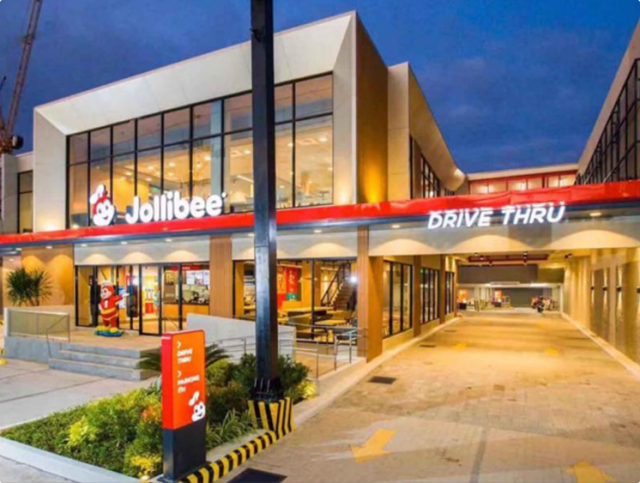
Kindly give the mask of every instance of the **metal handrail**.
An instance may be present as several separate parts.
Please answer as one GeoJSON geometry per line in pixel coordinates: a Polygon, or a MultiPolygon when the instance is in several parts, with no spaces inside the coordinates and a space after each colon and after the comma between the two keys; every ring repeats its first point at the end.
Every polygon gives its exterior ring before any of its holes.
{"type": "Polygon", "coordinates": [[[51,359],[52,355],[50,339],[50,334],[55,327],[61,323],[59,322],[65,322],[66,330],[66,341],[70,343],[70,333],[69,320],[69,316],[70,315],[66,314],[62,317],[46,330],[45,334],[47,345],[49,356],[51,359]]]}
{"type": "Polygon", "coordinates": [[[331,305],[335,299],[342,285],[347,281],[350,274],[351,264],[350,262],[346,262],[341,264],[326,290],[321,299],[320,306],[326,306],[331,305]],[[331,296],[331,290],[335,283],[336,286],[331,296]]]}

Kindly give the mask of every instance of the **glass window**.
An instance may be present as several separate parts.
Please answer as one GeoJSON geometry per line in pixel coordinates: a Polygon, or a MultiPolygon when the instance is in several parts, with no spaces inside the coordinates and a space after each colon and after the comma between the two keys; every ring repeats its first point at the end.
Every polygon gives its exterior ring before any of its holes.
{"type": "Polygon", "coordinates": [[[224,101],[225,117],[224,124],[225,132],[230,132],[252,128],[252,94],[244,94],[246,95],[237,96],[229,98],[224,101]]]}
{"type": "Polygon", "coordinates": [[[332,76],[325,76],[296,83],[296,118],[300,118],[324,114],[332,112],[333,103],[332,92],[332,76]]]}
{"type": "Polygon", "coordinates": [[[33,230],[33,171],[26,171],[18,174],[18,186],[19,190],[18,207],[18,233],[31,233],[33,230]]]}
{"type": "Polygon", "coordinates": [[[189,148],[189,144],[178,144],[164,149],[164,192],[175,191],[180,192],[182,198],[190,198],[190,191],[189,187],[190,181],[189,148]]]}
{"type": "Polygon", "coordinates": [[[402,283],[403,290],[402,299],[402,330],[407,330],[413,326],[411,314],[411,304],[412,296],[411,298],[412,279],[411,275],[412,267],[409,265],[402,265],[403,274],[402,283]]]}
{"type": "Polygon", "coordinates": [[[135,148],[135,121],[130,121],[114,126],[113,131],[113,154],[116,155],[133,152],[135,148]]]}
{"type": "Polygon", "coordinates": [[[221,183],[221,140],[218,136],[217,138],[203,140],[194,142],[193,147],[193,196],[198,196],[206,198],[213,194],[221,194],[222,190],[221,183]]]}
{"type": "Polygon", "coordinates": [[[87,133],[83,134],[75,135],[69,138],[69,163],[73,164],[85,162],[88,160],[88,134],[87,133]]]}
{"type": "Polygon", "coordinates": [[[403,310],[402,301],[402,293],[403,289],[402,284],[402,266],[397,264],[392,264],[392,316],[392,324],[391,329],[393,335],[400,333],[402,330],[402,314],[403,310]]]}
{"type": "Polygon", "coordinates": [[[138,122],[138,149],[145,149],[160,146],[161,142],[161,117],[157,115],[141,119],[138,122]]]}
{"type": "Polygon", "coordinates": [[[485,194],[488,192],[488,188],[486,183],[473,182],[470,186],[470,193],[473,194],[485,194]]]}
{"type": "Polygon", "coordinates": [[[546,180],[547,186],[547,187],[552,188],[559,187],[560,185],[560,176],[554,175],[556,176],[548,176],[546,180]]]}
{"type": "Polygon", "coordinates": [[[160,152],[157,148],[152,150],[139,153],[138,160],[137,191],[137,195],[143,203],[149,201],[151,197],[161,193],[161,171],[160,152]]]}
{"type": "Polygon", "coordinates": [[[529,178],[527,181],[527,189],[538,189],[543,187],[542,177],[537,177],[535,178],[529,178]]]}
{"type": "MultiPolygon", "coordinates": [[[[104,185],[110,195],[112,193],[111,186],[111,159],[102,159],[104,160],[94,161],[90,163],[90,193],[94,193],[100,185],[104,185]]],[[[86,194],[85,199],[86,201],[86,194]]]]}
{"type": "MultiPolygon", "coordinates": [[[[516,180],[510,180],[508,183],[508,189],[511,191],[523,191],[527,190],[527,180],[525,179],[518,179],[516,180]]],[[[489,192],[504,191],[502,190],[493,190],[495,191],[491,191],[489,192]]]]}
{"type": "Polygon", "coordinates": [[[113,167],[113,195],[112,199],[117,211],[116,224],[125,223],[125,214],[131,209],[135,192],[135,169],[134,156],[131,154],[129,155],[118,156],[114,158],[113,167]]]}
{"type": "Polygon", "coordinates": [[[110,128],[104,128],[90,133],[90,156],[92,160],[104,158],[110,156],[111,140],[111,132],[110,128]]]}
{"type": "Polygon", "coordinates": [[[220,101],[213,102],[199,105],[193,108],[193,134],[194,138],[206,137],[221,133],[221,124],[222,120],[221,115],[221,110],[222,106],[220,101]]]}
{"type": "Polygon", "coordinates": [[[86,163],[72,166],[69,169],[69,181],[68,185],[69,205],[69,227],[84,227],[88,225],[88,199],[89,195],[88,190],[88,166],[86,163]]]}
{"type": "Polygon", "coordinates": [[[292,163],[293,153],[292,126],[290,123],[276,126],[276,198],[277,208],[289,208],[292,206],[293,184],[293,168],[292,163]]]}
{"type": "Polygon", "coordinates": [[[184,141],[189,139],[190,133],[190,122],[189,118],[190,114],[188,108],[174,111],[164,114],[164,144],[166,145],[184,141]]]}
{"type": "Polygon", "coordinates": [[[225,172],[224,189],[228,196],[227,201],[230,212],[249,211],[253,209],[254,188],[253,171],[253,154],[252,135],[251,130],[229,135],[228,134],[225,138],[224,174],[225,172]]]}
{"type": "Polygon", "coordinates": [[[195,264],[191,265],[182,265],[181,295],[182,307],[182,329],[187,328],[188,314],[194,314],[209,315],[210,291],[210,273],[208,265],[200,264],[195,264]]]}
{"type": "Polygon", "coordinates": [[[293,88],[292,84],[286,84],[288,85],[278,86],[275,90],[275,123],[289,121],[292,119],[293,92],[293,88]]]}
{"type": "Polygon", "coordinates": [[[391,300],[391,293],[390,289],[391,279],[391,263],[384,263],[383,274],[383,315],[382,319],[383,327],[383,337],[387,337],[391,335],[390,326],[391,300]]]}
{"type": "Polygon", "coordinates": [[[296,206],[304,206],[332,203],[333,167],[332,116],[325,116],[296,123],[296,139],[295,143],[296,151],[296,206]]]}

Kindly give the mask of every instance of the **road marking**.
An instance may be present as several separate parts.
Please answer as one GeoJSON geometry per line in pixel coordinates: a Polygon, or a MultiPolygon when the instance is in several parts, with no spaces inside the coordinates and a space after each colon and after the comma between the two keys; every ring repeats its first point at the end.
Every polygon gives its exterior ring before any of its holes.
{"type": "Polygon", "coordinates": [[[390,453],[383,448],[393,439],[396,431],[385,429],[378,429],[367,441],[364,446],[351,446],[352,453],[357,463],[363,463],[372,459],[388,454],[390,453]]]}
{"type": "Polygon", "coordinates": [[[560,351],[554,348],[550,348],[545,350],[545,354],[549,356],[554,356],[556,357],[560,355],[560,351]]]}
{"type": "Polygon", "coordinates": [[[4,366],[6,365],[6,361],[5,359],[1,359],[0,357],[0,366],[4,366]]]}
{"type": "Polygon", "coordinates": [[[582,461],[574,465],[565,471],[566,473],[573,474],[577,483],[613,483],[617,481],[614,477],[603,472],[597,467],[586,461],[582,461]]]}
{"type": "Polygon", "coordinates": [[[460,342],[462,343],[458,343],[453,347],[458,350],[463,350],[467,348],[468,347],[468,343],[464,343],[460,342]]]}

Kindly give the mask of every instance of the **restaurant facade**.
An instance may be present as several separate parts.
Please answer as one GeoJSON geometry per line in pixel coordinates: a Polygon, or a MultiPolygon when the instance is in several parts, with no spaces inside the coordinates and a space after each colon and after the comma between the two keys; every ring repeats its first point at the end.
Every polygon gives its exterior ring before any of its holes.
{"type": "MultiPolygon", "coordinates": [[[[594,250],[632,250],[640,246],[640,231],[636,223],[640,186],[636,174],[607,179],[584,175],[582,164],[468,177],[457,166],[425,96],[409,64],[386,65],[357,15],[350,13],[276,34],[275,42],[276,112],[276,166],[278,237],[278,322],[298,327],[298,337],[327,342],[334,327],[358,328],[360,353],[370,359],[455,317],[460,306],[457,272],[466,255],[481,253],[525,253],[540,252],[562,254],[563,265],[594,250]]],[[[74,327],[89,328],[99,325],[100,284],[108,280],[124,298],[118,305],[118,327],[148,337],[187,328],[190,313],[253,321],[255,317],[255,272],[253,258],[253,218],[254,188],[249,46],[246,42],[37,107],[34,113],[34,152],[28,156],[4,158],[4,176],[23,176],[15,191],[9,193],[18,209],[14,222],[6,221],[4,235],[0,237],[4,275],[17,266],[44,268],[51,276],[54,290],[45,305],[70,308],[74,327]]],[[[623,157],[624,167],[637,152],[635,148],[623,157]]]]}

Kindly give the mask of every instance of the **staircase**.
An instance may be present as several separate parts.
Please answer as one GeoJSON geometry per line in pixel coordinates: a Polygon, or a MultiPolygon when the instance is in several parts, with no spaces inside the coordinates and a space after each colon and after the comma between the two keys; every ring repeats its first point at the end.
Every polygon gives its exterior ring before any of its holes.
{"type": "Polygon", "coordinates": [[[64,371],[129,381],[142,381],[158,374],[153,371],[140,369],[140,365],[145,356],[155,350],[141,350],[92,346],[70,343],[62,343],[49,362],[50,368],[64,371]]]}
{"type": "Polygon", "coordinates": [[[333,301],[333,308],[338,311],[345,311],[351,309],[350,304],[353,296],[356,289],[356,285],[345,280],[341,285],[333,301]]]}

